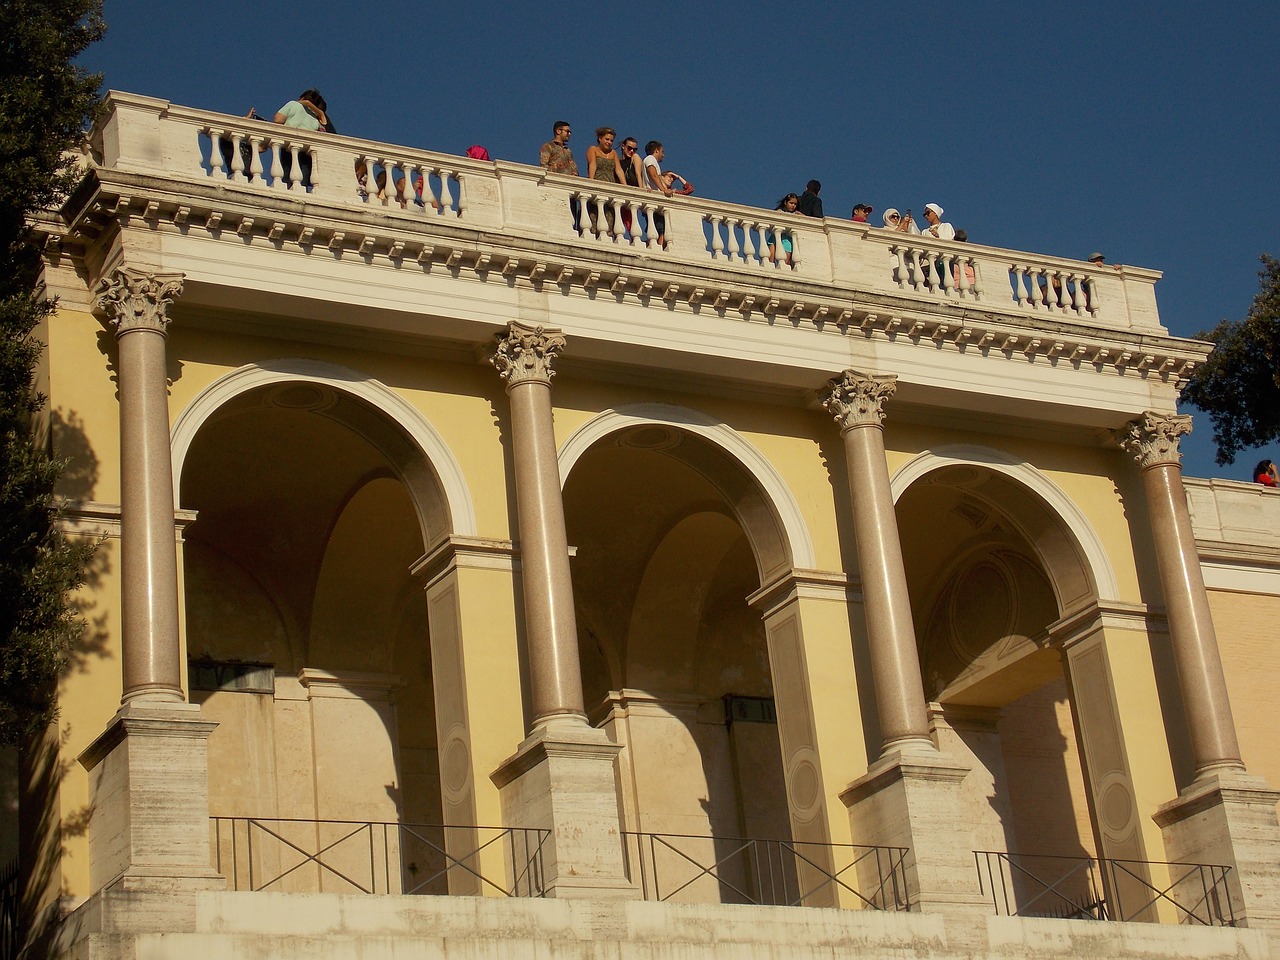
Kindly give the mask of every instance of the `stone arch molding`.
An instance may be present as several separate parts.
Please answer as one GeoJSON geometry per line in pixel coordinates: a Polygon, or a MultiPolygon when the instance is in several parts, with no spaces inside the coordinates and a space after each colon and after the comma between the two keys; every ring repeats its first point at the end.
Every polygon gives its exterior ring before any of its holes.
{"type": "Polygon", "coordinates": [[[176,419],[171,432],[175,504],[179,501],[184,460],[201,426],[223,406],[239,395],[264,386],[288,382],[302,382],[319,384],[361,400],[387,417],[401,431],[421,455],[428,477],[421,471],[404,471],[403,479],[426,531],[426,518],[433,513],[431,502],[443,497],[452,535],[475,536],[477,528],[474,505],[460,465],[437,431],[421,413],[384,384],[356,370],[316,360],[300,358],[285,358],[243,366],[217,379],[198,394],[176,419]]]}
{"type": "Polygon", "coordinates": [[[978,445],[956,444],[941,446],[922,452],[899,469],[891,479],[892,496],[895,503],[912,484],[926,475],[943,467],[957,465],[980,466],[1008,477],[1033,493],[1060,519],[1076,542],[1092,575],[1100,600],[1114,600],[1119,594],[1115,573],[1097,533],[1074,501],[1059,487],[1030,464],[1004,451],[978,445]]]}
{"type": "Polygon", "coordinates": [[[661,425],[685,431],[705,439],[720,449],[747,471],[775,511],[790,552],[792,567],[799,569],[815,569],[816,563],[812,541],[795,497],[772,464],[754,447],[725,423],[699,411],[682,406],[658,403],[637,403],[606,410],[578,429],[562,446],[558,457],[562,485],[578,460],[598,441],[621,430],[642,425],[661,425]]]}

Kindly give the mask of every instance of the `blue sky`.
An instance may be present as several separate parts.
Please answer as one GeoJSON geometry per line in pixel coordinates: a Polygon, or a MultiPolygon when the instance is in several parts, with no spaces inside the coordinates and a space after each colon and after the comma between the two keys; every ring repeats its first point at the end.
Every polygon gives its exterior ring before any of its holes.
{"type": "MultiPolygon", "coordinates": [[[[82,64],[105,75],[105,86],[229,113],[271,112],[309,86],[320,88],[341,133],[457,154],[478,141],[497,157],[533,163],[556,118],[574,123],[576,152],[582,157],[597,125],[666,144],[666,166],[691,179],[700,195],[765,206],[817,177],[829,216],[848,216],[854,201],[918,210],[933,200],[976,242],[1079,258],[1098,248],[1111,260],[1163,270],[1157,293],[1163,321],[1175,335],[1189,335],[1245,313],[1256,291],[1259,254],[1280,254],[1280,138],[1275,129],[1280,3],[977,2],[965,5],[833,3],[561,3],[341,4],[335,2],[182,4],[152,0],[106,0],[107,37],[82,57],[82,64]]],[[[1262,455],[1280,460],[1280,446],[1243,454],[1231,468],[1214,466],[1209,422],[1198,416],[1196,434],[1183,444],[1188,474],[1242,478],[1262,455]]]]}

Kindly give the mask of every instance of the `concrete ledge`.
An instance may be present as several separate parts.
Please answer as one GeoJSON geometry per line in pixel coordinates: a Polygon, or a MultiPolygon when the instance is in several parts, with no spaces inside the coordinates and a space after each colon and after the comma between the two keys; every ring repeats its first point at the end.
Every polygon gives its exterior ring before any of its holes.
{"type": "Polygon", "coordinates": [[[495,897],[362,896],[343,893],[253,893],[218,891],[196,893],[195,922],[176,932],[87,929],[66,946],[62,956],[101,960],[179,956],[186,960],[230,960],[234,957],[268,956],[286,960],[478,960],[482,957],[533,957],[538,960],[829,960],[835,957],[930,957],[934,960],[958,960],[1092,956],[1118,959],[1266,960],[1272,956],[1266,933],[1255,929],[986,916],[898,913],[877,911],[607,900],[506,900],[495,897]]]}
{"type": "Polygon", "coordinates": [[[475,960],[500,957],[599,960],[821,960],[847,956],[886,958],[929,957],[939,959],[1107,957],[1116,960],[1166,958],[1265,960],[1271,956],[1266,934],[1257,930],[1024,918],[953,916],[830,909],[657,903],[626,901],[217,892],[197,893],[195,931],[170,933],[113,931],[83,935],[64,956],[99,959],[172,957],[194,960],[265,956],[286,960],[429,960],[475,960]]]}

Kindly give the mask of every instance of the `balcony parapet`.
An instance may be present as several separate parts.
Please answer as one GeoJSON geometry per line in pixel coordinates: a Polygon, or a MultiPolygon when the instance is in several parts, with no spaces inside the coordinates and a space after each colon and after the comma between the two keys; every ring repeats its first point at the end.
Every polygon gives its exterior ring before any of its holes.
{"type": "MultiPolygon", "coordinates": [[[[980,245],[913,236],[841,220],[820,220],[700,197],[664,197],[654,192],[549,173],[539,167],[505,161],[486,161],[283,126],[173,105],[166,101],[113,91],[107,95],[107,112],[93,134],[93,158],[100,169],[209,183],[242,196],[348,207],[353,218],[374,210],[405,226],[454,227],[565,245],[583,257],[614,264],[639,256],[678,271],[693,265],[740,277],[745,282],[779,289],[816,284],[932,305],[1006,316],[1012,321],[1047,327],[1069,324],[1146,336],[1163,336],[1153,291],[1159,272],[1128,266],[1099,268],[1080,261],[980,245]],[[793,248],[791,266],[770,256],[770,240],[789,234],[793,248]],[[665,220],[666,247],[659,246],[654,223],[665,220]],[[580,210],[576,230],[570,202],[580,210]],[[357,168],[365,170],[363,186],[357,179],[357,168]]],[[[792,296],[786,316],[840,322],[852,319],[792,296]]],[[[1171,361],[1162,373],[1186,376],[1184,364],[1171,361]]],[[[940,336],[956,336],[958,327],[950,323],[940,336]]],[[[768,312],[770,297],[755,304],[768,312]]],[[[1121,350],[1099,362],[1121,359],[1121,350]]],[[[1007,344],[1026,350],[1030,342],[1007,344]]],[[[916,333],[938,337],[932,328],[916,333]]]]}

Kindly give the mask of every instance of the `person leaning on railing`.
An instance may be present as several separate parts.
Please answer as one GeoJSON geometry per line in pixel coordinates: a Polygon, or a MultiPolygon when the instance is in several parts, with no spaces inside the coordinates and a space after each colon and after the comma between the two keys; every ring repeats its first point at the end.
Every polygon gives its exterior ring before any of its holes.
{"type": "MultiPolygon", "coordinates": [[[[575,177],[579,175],[577,166],[568,142],[572,133],[571,126],[568,121],[558,120],[553,123],[553,139],[542,145],[539,157],[539,164],[549,172],[562,174],[575,177]]],[[[581,234],[581,210],[579,198],[575,194],[569,200],[574,232],[581,234]]]]}
{"type": "MultiPolygon", "coordinates": [[[[309,87],[297,99],[286,102],[274,115],[272,122],[305,131],[337,133],[327,114],[327,103],[318,90],[309,87]]],[[[309,187],[311,183],[312,162],[309,153],[302,151],[300,155],[299,168],[302,187],[309,187]]],[[[288,185],[292,168],[292,151],[281,149],[280,156],[284,179],[288,185]]],[[[221,138],[220,145],[227,171],[231,170],[231,142],[226,138],[221,138]]],[[[241,152],[245,165],[245,175],[249,177],[251,151],[247,141],[242,141],[241,152]]],[[[246,115],[246,119],[263,120],[252,106],[246,115]]]]}
{"type": "MultiPolygon", "coordinates": [[[[625,183],[626,175],[620,159],[613,146],[616,133],[611,127],[604,126],[596,129],[597,144],[590,147],[587,152],[588,166],[588,179],[614,184],[625,183]]],[[[615,215],[612,203],[607,201],[605,211],[609,233],[613,235],[615,224],[615,215]]],[[[588,211],[592,232],[598,236],[598,215],[595,203],[590,203],[588,211]]]]}
{"type": "MultiPolygon", "coordinates": [[[[787,193],[773,209],[787,213],[796,214],[798,210],[799,197],[794,193],[787,193]]],[[[791,232],[783,230],[781,234],[781,244],[785,257],[785,261],[788,266],[793,266],[793,238],[791,232]]],[[[770,262],[777,263],[777,258],[776,254],[777,240],[773,231],[767,231],[765,236],[770,262]]]]}

